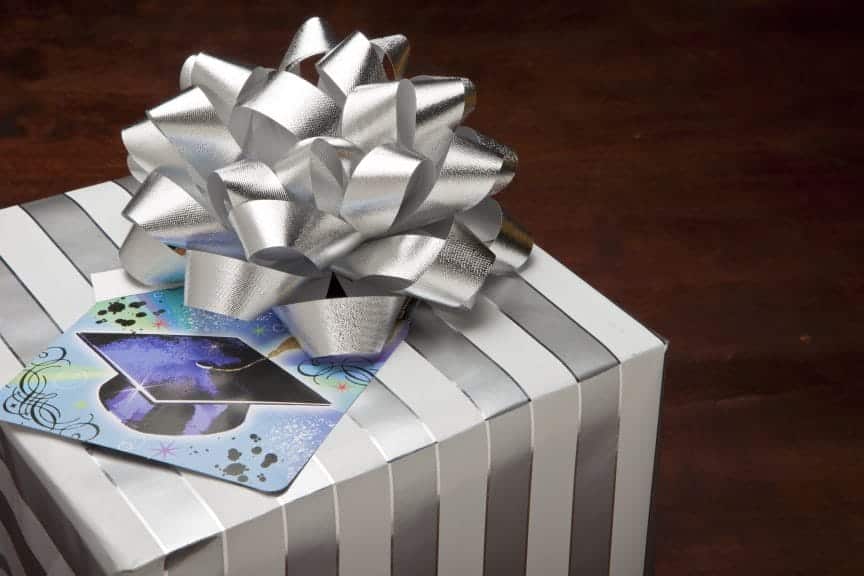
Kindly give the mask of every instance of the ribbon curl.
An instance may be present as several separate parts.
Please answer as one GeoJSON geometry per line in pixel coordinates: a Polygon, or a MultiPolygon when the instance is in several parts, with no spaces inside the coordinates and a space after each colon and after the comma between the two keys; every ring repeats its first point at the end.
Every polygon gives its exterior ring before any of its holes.
{"type": "Polygon", "coordinates": [[[123,213],[134,225],[119,254],[129,275],[150,286],[185,282],[185,305],[248,320],[272,308],[311,357],[378,354],[414,299],[452,308],[469,309],[489,274],[511,273],[525,262],[533,244],[529,236],[510,219],[492,197],[509,184],[515,173],[517,157],[510,149],[461,125],[477,103],[474,84],[464,78],[421,76],[402,80],[409,47],[402,35],[371,39],[356,31],[338,43],[325,21],[314,17],[300,26],[278,68],[249,68],[202,53],[189,57],[180,71],[180,94],[148,111],[146,119],[122,132],[131,174],[142,184],[123,213]],[[314,72],[307,73],[305,64],[314,60],[314,72]]]}

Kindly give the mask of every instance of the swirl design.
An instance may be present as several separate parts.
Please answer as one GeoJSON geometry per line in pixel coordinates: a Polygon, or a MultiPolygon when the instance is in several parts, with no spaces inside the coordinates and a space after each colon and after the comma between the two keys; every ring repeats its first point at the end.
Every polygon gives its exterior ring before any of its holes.
{"type": "Polygon", "coordinates": [[[329,358],[311,358],[303,362],[298,366],[298,370],[302,375],[311,377],[315,383],[320,385],[328,380],[340,377],[352,384],[360,386],[366,386],[374,379],[376,371],[372,361],[366,358],[358,357],[331,357],[329,358]]]}
{"type": "Polygon", "coordinates": [[[51,370],[70,366],[66,349],[62,347],[51,347],[38,355],[21,375],[16,385],[3,402],[2,406],[5,412],[19,417],[24,422],[32,422],[35,426],[62,436],[83,441],[91,440],[100,434],[100,427],[93,422],[95,416],[91,413],[85,418],[63,419],[62,411],[52,402],[59,394],[48,391],[48,379],[45,373],[51,370]]]}

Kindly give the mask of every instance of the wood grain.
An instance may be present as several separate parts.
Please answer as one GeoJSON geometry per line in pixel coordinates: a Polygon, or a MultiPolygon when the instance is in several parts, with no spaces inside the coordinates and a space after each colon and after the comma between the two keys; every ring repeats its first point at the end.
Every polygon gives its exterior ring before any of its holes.
{"type": "Polygon", "coordinates": [[[248,4],[193,0],[183,2],[5,2],[0,15],[0,205],[14,204],[123,175],[125,168],[119,130],[176,90],[177,74],[186,55],[199,50],[245,61],[276,65],[296,26],[309,14],[326,15],[342,33],[357,28],[376,35],[403,31],[413,42],[409,72],[471,76],[479,85],[479,107],[470,124],[516,147],[522,160],[518,177],[503,201],[549,251],[648,325],[670,339],[657,492],[656,574],[864,574],[864,393],[860,375],[864,369],[864,140],[861,11],[856,3],[819,3],[791,0],[672,1],[586,5],[570,2],[517,4],[500,1],[406,4],[256,2],[248,4]]]}

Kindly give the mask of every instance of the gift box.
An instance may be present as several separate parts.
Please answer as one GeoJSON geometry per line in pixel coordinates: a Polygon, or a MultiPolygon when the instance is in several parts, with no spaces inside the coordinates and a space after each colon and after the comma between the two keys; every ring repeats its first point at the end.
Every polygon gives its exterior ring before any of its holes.
{"type": "MultiPolygon", "coordinates": [[[[488,280],[470,311],[450,311],[422,304],[415,310],[408,334],[284,494],[266,494],[209,477],[3,423],[0,477],[0,569],[10,574],[330,575],[643,574],[649,533],[653,473],[665,343],[535,245],[526,264],[517,273],[488,280]]],[[[121,269],[118,251],[132,224],[120,215],[138,184],[127,178],[0,210],[0,376],[6,382],[96,301],[129,292],[134,283],[121,269]]]]}
{"type": "Polygon", "coordinates": [[[645,570],[664,343],[567,271],[539,247],[493,198],[514,178],[518,156],[508,147],[461,124],[476,106],[476,87],[466,78],[421,75],[403,79],[409,42],[400,34],[371,39],[357,31],[340,40],[324,21],[313,17],[300,27],[278,67],[249,67],[203,53],[189,56],[180,73],[180,93],[149,109],[145,118],[122,132],[131,177],[0,211],[0,375],[9,378],[2,402],[2,538],[6,572],[44,574],[253,574],[366,575],[637,574],[645,570]]]}

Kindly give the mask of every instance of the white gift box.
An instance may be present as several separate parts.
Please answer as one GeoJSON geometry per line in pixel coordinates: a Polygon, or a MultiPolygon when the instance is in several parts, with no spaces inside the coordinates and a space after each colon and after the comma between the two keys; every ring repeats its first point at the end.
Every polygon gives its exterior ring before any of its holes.
{"type": "MultiPolygon", "coordinates": [[[[516,276],[492,279],[470,312],[457,313],[418,307],[410,333],[285,493],[268,495],[206,477],[9,425],[2,425],[0,476],[0,570],[11,574],[152,575],[440,575],[444,576],[606,574],[626,576],[644,573],[665,343],[536,246],[526,266],[516,276]]],[[[5,382],[98,299],[135,290],[119,267],[117,251],[131,225],[119,214],[130,197],[131,183],[123,179],[0,210],[0,378],[5,382]]]]}

